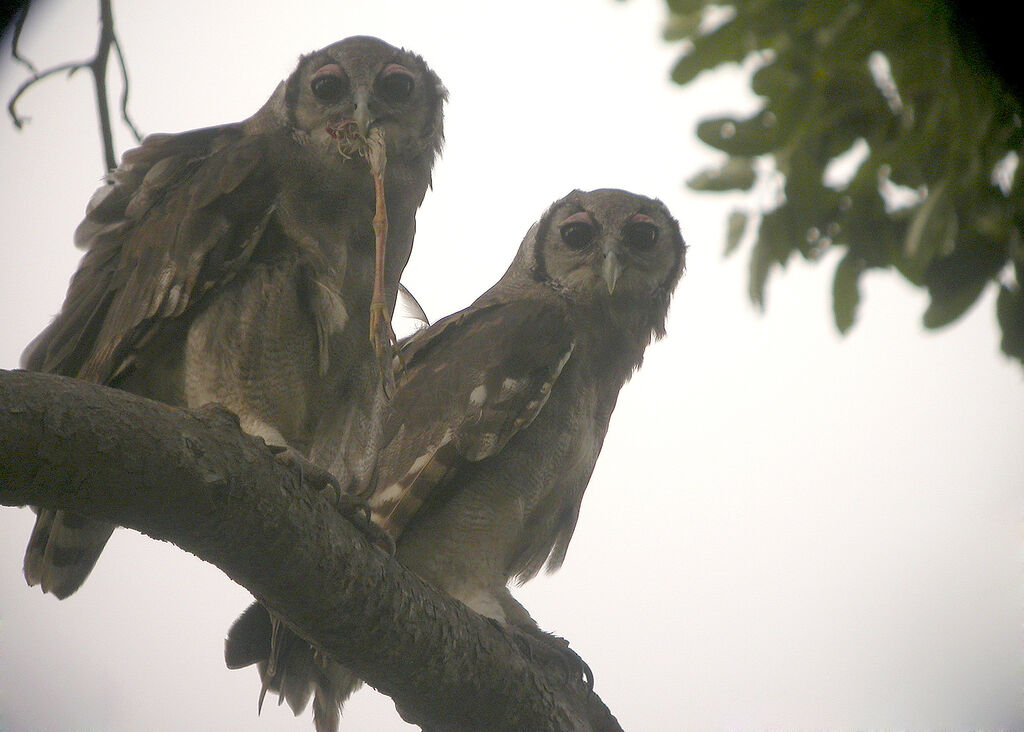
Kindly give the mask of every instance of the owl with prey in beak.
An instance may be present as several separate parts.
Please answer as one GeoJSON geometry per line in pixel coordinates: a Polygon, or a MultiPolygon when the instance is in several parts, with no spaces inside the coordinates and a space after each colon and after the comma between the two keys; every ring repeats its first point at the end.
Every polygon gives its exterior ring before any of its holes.
{"type": "MultiPolygon", "coordinates": [[[[58,316],[27,348],[22,363],[28,369],[73,376],[186,408],[216,402],[236,413],[244,430],[285,451],[290,460],[326,465],[345,490],[365,490],[376,460],[383,395],[382,353],[390,365],[390,343],[371,340],[371,321],[393,311],[402,272],[411,253],[417,211],[431,182],[431,171],[443,143],[442,110],[447,92],[421,57],[372,37],[351,37],[305,56],[259,111],[245,121],[175,134],[154,134],[128,153],[91,200],[74,242],[85,251],[58,316]],[[316,435],[330,433],[333,441],[317,456],[316,435]]],[[[108,522],[41,508],[24,559],[27,582],[64,599],[84,583],[114,527],[108,522]]],[[[303,475],[317,474],[307,463],[303,475]]]]}
{"type": "MultiPolygon", "coordinates": [[[[620,389],[640,366],[649,342],[664,335],[670,298],[684,270],[686,247],[676,221],[660,201],[620,190],[604,189],[587,192],[576,191],[554,203],[530,230],[505,275],[469,307],[415,333],[402,347],[404,365],[385,423],[379,475],[369,499],[374,521],[396,541],[396,559],[427,581],[486,617],[550,641],[506,587],[511,580],[526,582],[545,566],[552,572],[562,564],[579,515],[582,499],[599,455],[620,389]]],[[[360,682],[350,671],[315,652],[306,642],[283,627],[273,639],[269,618],[263,606],[253,604],[230,629],[225,650],[229,668],[258,663],[265,687],[280,694],[298,714],[313,694],[316,730],[330,732],[337,727],[337,708],[360,682]]]]}

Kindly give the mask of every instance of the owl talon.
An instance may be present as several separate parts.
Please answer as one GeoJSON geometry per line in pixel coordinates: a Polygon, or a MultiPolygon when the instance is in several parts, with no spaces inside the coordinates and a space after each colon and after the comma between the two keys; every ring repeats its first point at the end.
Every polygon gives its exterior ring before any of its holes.
{"type": "Polygon", "coordinates": [[[393,556],[395,552],[395,543],[391,536],[379,526],[372,521],[372,511],[370,506],[364,499],[344,491],[339,494],[336,506],[339,512],[372,543],[385,551],[389,556],[393,556]]]}
{"type": "Polygon", "coordinates": [[[300,483],[308,484],[317,490],[331,489],[340,494],[343,490],[339,481],[332,473],[316,465],[310,461],[298,451],[288,446],[270,445],[270,449],[274,453],[274,457],[277,462],[290,468],[299,470],[300,483]]]}
{"type": "Polygon", "coordinates": [[[563,664],[575,679],[582,680],[589,692],[593,693],[594,683],[594,675],[588,664],[570,646],[568,641],[558,636],[544,631],[539,628],[521,627],[520,630],[536,639],[540,640],[544,645],[553,650],[563,664]]]}

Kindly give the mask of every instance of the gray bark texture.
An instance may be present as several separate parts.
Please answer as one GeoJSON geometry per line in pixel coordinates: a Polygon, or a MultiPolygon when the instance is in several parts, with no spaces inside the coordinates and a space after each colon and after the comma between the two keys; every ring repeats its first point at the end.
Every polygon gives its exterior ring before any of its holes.
{"type": "Polygon", "coordinates": [[[281,616],[295,632],[357,673],[370,685],[393,698],[405,719],[428,730],[621,730],[615,718],[581,678],[579,666],[553,646],[487,619],[435,590],[370,543],[336,509],[329,494],[304,485],[299,471],[279,463],[261,440],[242,433],[234,416],[223,409],[182,410],[121,391],[55,375],[0,370],[0,505],[38,505],[105,519],[171,543],[213,564],[281,616]]]}

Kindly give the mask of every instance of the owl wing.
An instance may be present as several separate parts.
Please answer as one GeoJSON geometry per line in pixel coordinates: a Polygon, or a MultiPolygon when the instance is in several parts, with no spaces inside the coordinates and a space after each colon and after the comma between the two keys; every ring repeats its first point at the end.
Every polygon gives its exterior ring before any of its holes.
{"type": "MultiPolygon", "coordinates": [[[[120,377],[131,370],[137,350],[235,272],[252,254],[272,215],[275,187],[263,154],[266,138],[243,135],[241,125],[227,125],[172,135],[153,135],[123,157],[121,164],[94,195],[75,234],[75,243],[86,250],[57,318],[27,347],[21,362],[26,368],[78,377],[92,382],[116,385],[120,377]]],[[[25,555],[24,570],[28,582],[63,598],[75,591],[87,577],[114,527],[109,523],[41,508],[25,555]]]]}
{"type": "Polygon", "coordinates": [[[402,350],[407,365],[394,399],[392,416],[386,422],[380,477],[369,500],[375,521],[396,539],[413,515],[433,495],[435,488],[452,478],[467,461],[480,461],[499,452],[518,431],[527,428],[543,407],[574,346],[563,304],[519,300],[469,308],[415,334],[402,350]]]}
{"type": "Polygon", "coordinates": [[[86,250],[57,318],[28,346],[21,361],[26,368],[69,375],[100,383],[111,383],[132,366],[134,351],[235,272],[251,256],[272,215],[275,189],[264,151],[266,140],[261,136],[245,136],[240,125],[226,125],[170,135],[153,135],[124,155],[121,163],[90,201],[86,216],[75,232],[75,244],[86,250]]]}

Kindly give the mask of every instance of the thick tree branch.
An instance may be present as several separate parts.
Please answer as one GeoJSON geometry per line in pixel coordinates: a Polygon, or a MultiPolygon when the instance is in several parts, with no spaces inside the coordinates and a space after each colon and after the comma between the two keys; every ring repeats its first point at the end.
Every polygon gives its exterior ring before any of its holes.
{"type": "Polygon", "coordinates": [[[233,416],[222,409],[181,410],[116,390],[62,377],[18,371],[0,371],[0,504],[12,506],[29,504],[60,508],[112,521],[174,544],[215,565],[283,617],[296,632],[354,670],[371,685],[394,699],[408,720],[429,729],[619,730],[613,716],[554,647],[486,619],[433,589],[369,543],[334,509],[327,496],[304,487],[298,474],[278,463],[260,439],[243,434],[233,416]]]}

